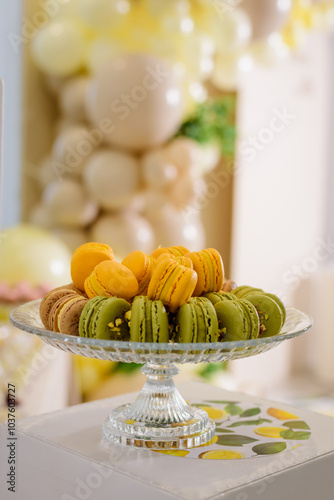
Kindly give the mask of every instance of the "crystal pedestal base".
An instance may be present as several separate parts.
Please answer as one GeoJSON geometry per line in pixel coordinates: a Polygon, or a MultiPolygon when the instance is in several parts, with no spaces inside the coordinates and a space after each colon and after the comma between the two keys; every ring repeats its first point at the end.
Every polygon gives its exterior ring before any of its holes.
{"type": "Polygon", "coordinates": [[[188,406],[176,388],[172,377],[180,372],[176,365],[160,365],[148,363],[140,370],[147,376],[147,380],[142,390],[133,404],[124,405],[113,410],[103,424],[104,444],[115,443],[123,445],[155,449],[185,449],[195,447],[211,441],[215,434],[215,425],[204,410],[188,406]]]}

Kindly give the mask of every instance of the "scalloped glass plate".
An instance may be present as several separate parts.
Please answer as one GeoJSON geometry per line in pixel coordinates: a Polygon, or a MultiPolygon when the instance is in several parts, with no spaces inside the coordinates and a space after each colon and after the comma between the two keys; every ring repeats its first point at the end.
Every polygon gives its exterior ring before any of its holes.
{"type": "Polygon", "coordinates": [[[179,371],[175,364],[224,361],[247,357],[265,352],[278,345],[283,341],[296,337],[306,332],[313,324],[309,316],[294,308],[288,308],[286,320],[281,333],[273,337],[231,342],[182,344],[176,343],[140,343],[83,338],[45,330],[40,319],[39,312],[40,299],[20,306],[12,311],[10,319],[13,325],[22,330],[39,336],[47,343],[61,350],[88,357],[105,360],[140,363],[146,363],[141,370],[147,377],[147,381],[134,403],[121,406],[112,410],[102,427],[104,445],[116,444],[153,449],[188,449],[210,442],[215,434],[215,425],[203,409],[192,407],[186,403],[176,388],[172,378],[179,371]]]}
{"type": "Polygon", "coordinates": [[[272,337],[230,342],[185,344],[175,343],[141,343],[105,340],[86,338],[52,332],[44,329],[39,314],[40,299],[22,305],[13,310],[10,315],[10,320],[14,326],[20,329],[39,336],[47,343],[65,351],[84,356],[106,360],[138,363],[140,364],[148,362],[156,364],[214,362],[237,359],[262,353],[278,345],[283,341],[296,337],[308,331],[312,324],[312,319],[306,314],[291,307],[287,308],[287,315],[285,323],[280,334],[272,337]]]}

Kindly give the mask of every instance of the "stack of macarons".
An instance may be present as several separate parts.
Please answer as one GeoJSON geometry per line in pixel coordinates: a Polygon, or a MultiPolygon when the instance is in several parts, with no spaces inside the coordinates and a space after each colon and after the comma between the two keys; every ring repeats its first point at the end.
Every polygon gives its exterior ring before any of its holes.
{"type": "Polygon", "coordinates": [[[283,326],[285,318],[285,309],[278,297],[249,286],[238,286],[232,281],[224,279],[224,269],[222,259],[218,251],[212,248],[196,252],[190,252],[182,246],[164,248],[160,247],[150,255],[137,251],[132,252],[120,263],[115,260],[112,249],[108,245],[93,242],[82,245],[73,253],[71,264],[72,283],[51,291],[41,302],[40,313],[43,325],[49,330],[91,338],[163,343],[168,342],[210,342],[238,340],[277,335],[283,326]]]}

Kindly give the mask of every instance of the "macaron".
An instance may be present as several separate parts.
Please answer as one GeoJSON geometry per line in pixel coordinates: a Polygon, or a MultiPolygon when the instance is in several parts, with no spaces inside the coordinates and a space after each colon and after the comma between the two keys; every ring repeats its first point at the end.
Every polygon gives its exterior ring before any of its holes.
{"type": "Polygon", "coordinates": [[[113,261],[114,259],[113,251],[109,245],[94,242],[90,242],[84,244],[77,248],[72,257],[71,262],[71,276],[74,284],[79,290],[85,291],[84,283],[87,278],[93,271],[96,265],[97,265],[103,261],[113,261]]]}
{"type": "Polygon", "coordinates": [[[249,293],[254,292],[263,292],[263,290],[259,288],[255,288],[251,286],[243,285],[235,288],[232,292],[234,294],[239,298],[241,298],[245,296],[249,293]]]}
{"type": "Polygon", "coordinates": [[[130,304],[123,299],[115,297],[110,298],[102,297],[95,297],[87,302],[82,311],[79,323],[79,335],[83,337],[111,340],[129,340],[129,327],[125,315],[131,308],[130,304]]]}
{"type": "Polygon", "coordinates": [[[123,265],[132,271],[138,282],[138,295],[147,292],[148,285],[152,275],[153,267],[155,263],[155,259],[141,251],[137,250],[137,251],[132,252],[125,257],[122,262],[123,265]]]}
{"type": "Polygon", "coordinates": [[[177,257],[181,257],[189,253],[188,249],[182,246],[173,246],[171,247],[160,247],[154,250],[150,255],[156,259],[160,256],[160,255],[164,253],[168,253],[173,255],[177,257]]]}
{"type": "Polygon", "coordinates": [[[261,337],[268,337],[278,335],[282,328],[284,323],[284,316],[283,312],[277,302],[267,295],[268,294],[257,292],[247,293],[247,300],[251,302],[256,308],[260,319],[260,322],[262,326],[261,331],[262,329],[261,337]]]}
{"type": "Polygon", "coordinates": [[[60,298],[70,296],[83,296],[83,293],[76,288],[73,284],[68,284],[70,285],[65,285],[61,287],[58,287],[50,291],[42,300],[40,306],[40,316],[43,324],[46,329],[52,330],[50,319],[50,314],[51,310],[54,305],[60,298]]]}
{"type": "Polygon", "coordinates": [[[228,292],[224,292],[220,291],[222,292],[211,292],[203,295],[205,297],[210,300],[213,305],[214,305],[218,302],[224,300],[237,300],[237,297],[233,294],[228,292]]]}
{"type": "Polygon", "coordinates": [[[176,323],[175,332],[176,330],[175,338],[175,342],[182,343],[196,343],[198,336],[198,326],[196,310],[195,304],[189,301],[181,305],[177,313],[175,323],[176,323]]]}
{"type": "Polygon", "coordinates": [[[250,327],[249,338],[253,339],[258,338],[260,331],[260,323],[259,316],[255,307],[251,302],[245,299],[241,299],[237,302],[241,305],[248,316],[250,327]]]}
{"type": "Polygon", "coordinates": [[[197,282],[197,275],[194,270],[183,266],[171,260],[163,259],[156,267],[152,275],[147,294],[148,298],[152,300],[161,300],[165,306],[168,306],[171,312],[176,312],[178,308],[192,296],[197,282]]]}
{"type": "Polygon", "coordinates": [[[285,307],[283,303],[279,298],[277,295],[270,293],[266,293],[267,296],[271,298],[277,303],[281,310],[283,315],[283,325],[284,325],[286,318],[286,311],[285,307]]]}
{"type": "Polygon", "coordinates": [[[197,342],[218,342],[218,321],[216,312],[213,305],[208,298],[202,297],[194,297],[188,300],[193,303],[195,306],[197,321],[197,342]]]}
{"type": "Polygon", "coordinates": [[[214,307],[215,308],[218,320],[219,334],[219,340],[226,341],[232,341],[245,340],[250,337],[250,322],[249,317],[246,313],[245,309],[236,301],[230,300],[224,300],[216,303],[214,307]]]}
{"type": "Polygon", "coordinates": [[[88,301],[89,300],[81,296],[76,296],[78,297],[73,297],[68,300],[62,305],[60,306],[59,311],[57,315],[57,323],[58,321],[57,330],[60,332],[65,334],[79,336],[79,322],[82,311],[88,301]]]}
{"type": "Polygon", "coordinates": [[[191,252],[185,255],[187,257],[191,259],[193,263],[193,267],[198,276],[197,284],[193,293],[194,296],[198,296],[210,292],[218,292],[222,289],[224,276],[224,271],[223,262],[221,256],[217,250],[212,248],[208,248],[199,252],[191,252]]]}
{"type": "Polygon", "coordinates": [[[124,265],[114,260],[106,260],[96,265],[90,276],[86,279],[84,284],[86,292],[89,298],[93,298],[94,296],[119,297],[128,300],[134,297],[138,292],[138,282],[133,272],[124,265]]]}
{"type": "Polygon", "coordinates": [[[150,300],[145,296],[138,296],[133,301],[131,309],[131,314],[126,315],[130,318],[130,340],[134,342],[147,342],[168,343],[169,339],[169,326],[166,308],[160,300],[150,300]]]}

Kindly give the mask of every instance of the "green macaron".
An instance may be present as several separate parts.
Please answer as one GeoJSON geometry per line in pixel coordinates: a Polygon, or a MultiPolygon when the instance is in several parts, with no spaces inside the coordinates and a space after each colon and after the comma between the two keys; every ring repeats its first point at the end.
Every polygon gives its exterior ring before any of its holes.
{"type": "Polygon", "coordinates": [[[248,293],[255,292],[262,292],[263,290],[259,288],[255,288],[251,286],[243,285],[236,287],[231,293],[235,295],[238,298],[245,298],[248,293]]]}
{"type": "Polygon", "coordinates": [[[216,312],[213,305],[209,299],[205,297],[195,297],[190,299],[191,302],[194,303],[195,307],[197,322],[197,342],[218,342],[218,321],[217,317],[216,312]]]}
{"type": "Polygon", "coordinates": [[[126,300],[115,297],[110,298],[102,297],[93,297],[85,306],[81,315],[79,325],[79,334],[86,337],[93,338],[111,340],[129,340],[129,329],[128,324],[125,318],[125,314],[130,310],[131,306],[126,300]]]}
{"type": "Polygon", "coordinates": [[[198,326],[196,310],[194,302],[189,301],[186,303],[182,304],[177,313],[175,321],[175,332],[176,330],[175,338],[175,342],[184,343],[196,343],[198,338],[198,326]]]}
{"type": "Polygon", "coordinates": [[[242,306],[248,316],[250,325],[250,329],[249,338],[254,339],[254,338],[258,338],[260,330],[260,323],[259,316],[255,307],[251,302],[246,299],[239,299],[238,303],[242,306]]]}
{"type": "Polygon", "coordinates": [[[218,302],[224,300],[236,300],[236,296],[232,293],[228,292],[212,292],[205,294],[202,296],[210,300],[210,302],[214,305],[218,302]]]}
{"type": "Polygon", "coordinates": [[[160,300],[150,300],[145,296],[139,296],[134,299],[131,307],[130,324],[130,339],[134,342],[145,342],[168,343],[169,339],[169,328],[167,310],[160,300]]]}
{"type": "Polygon", "coordinates": [[[277,302],[267,295],[269,294],[261,293],[254,292],[247,294],[247,300],[249,301],[256,307],[262,327],[261,337],[268,337],[278,335],[284,323],[284,316],[283,312],[277,302]]]}
{"type": "Polygon", "coordinates": [[[267,296],[271,298],[277,303],[281,310],[283,315],[283,324],[284,324],[286,317],[286,311],[285,307],[283,303],[280,299],[279,297],[274,294],[270,293],[266,293],[267,296]]]}
{"type": "Polygon", "coordinates": [[[215,304],[215,308],[218,320],[219,332],[219,339],[223,341],[230,341],[245,340],[250,337],[250,319],[244,308],[239,303],[239,301],[225,300],[227,301],[221,301],[215,304]]]}

